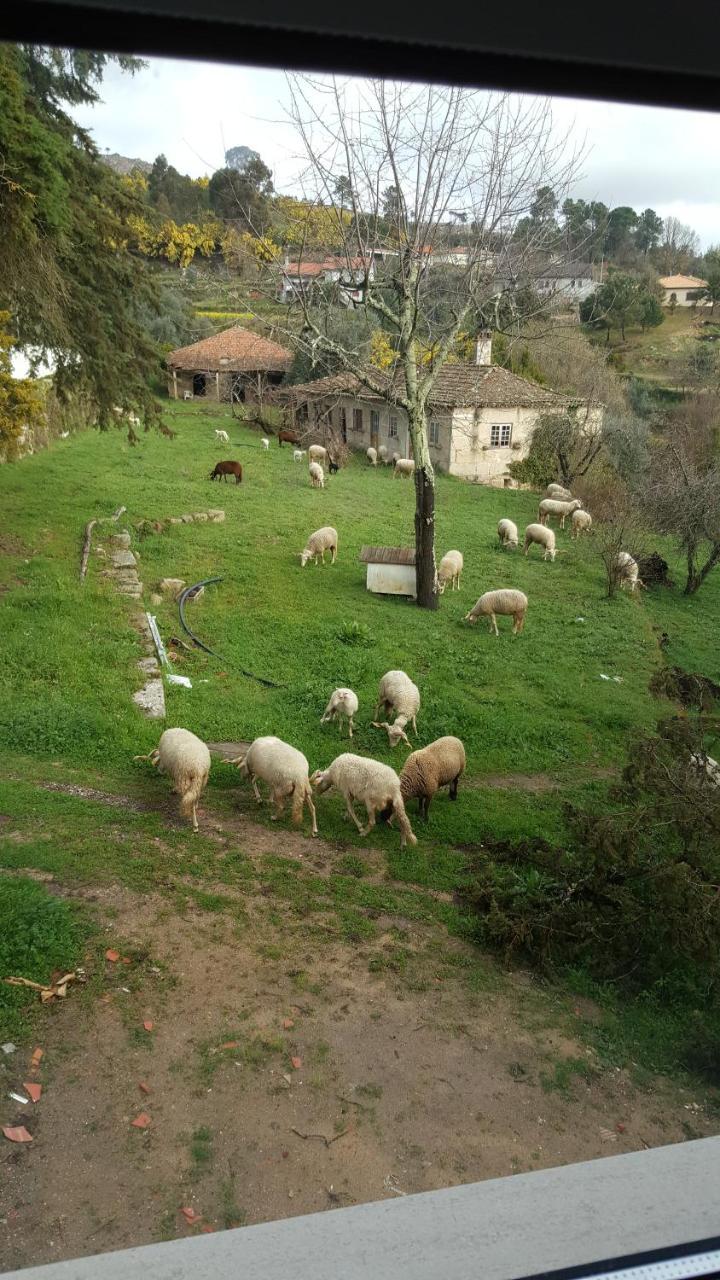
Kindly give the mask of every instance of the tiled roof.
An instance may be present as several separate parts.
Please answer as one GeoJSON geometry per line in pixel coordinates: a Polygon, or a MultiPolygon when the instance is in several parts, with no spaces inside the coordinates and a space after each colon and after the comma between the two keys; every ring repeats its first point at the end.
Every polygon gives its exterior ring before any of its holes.
{"type": "Polygon", "coordinates": [[[283,266],[283,272],[286,276],[313,277],[321,274],[326,271],[359,270],[365,270],[365,261],[359,257],[350,259],[342,258],[330,259],[320,262],[305,261],[301,262],[289,262],[283,266]]]}
{"type": "Polygon", "coordinates": [[[215,371],[226,370],[236,372],[255,371],[282,372],[289,368],[293,358],[292,352],[273,341],[240,326],[234,326],[213,336],[174,351],[167,356],[168,367],[205,371],[215,371]]]}
{"type": "Polygon", "coordinates": [[[659,283],[662,287],[667,289],[684,288],[699,288],[707,286],[707,281],[699,278],[678,274],[659,278],[659,283]]]}
{"type": "MultiPolygon", "coordinates": [[[[429,397],[428,404],[429,408],[475,407],[514,408],[518,407],[561,408],[571,402],[567,397],[520,377],[497,365],[466,364],[446,364],[439,372],[429,397]]],[[[299,400],[323,398],[327,396],[350,395],[366,400],[384,400],[383,385],[390,387],[390,377],[378,370],[373,370],[370,376],[377,390],[372,392],[353,374],[343,373],[308,383],[282,388],[279,393],[280,397],[299,400]]]]}

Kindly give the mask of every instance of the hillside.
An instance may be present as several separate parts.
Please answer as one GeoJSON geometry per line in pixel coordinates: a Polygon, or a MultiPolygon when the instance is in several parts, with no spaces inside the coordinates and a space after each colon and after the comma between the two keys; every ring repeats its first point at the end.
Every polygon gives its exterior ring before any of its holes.
{"type": "Polygon", "coordinates": [[[100,159],[114,171],[121,176],[125,176],[136,170],[147,176],[152,170],[152,163],[138,158],[130,158],[116,153],[101,154],[100,159]]]}

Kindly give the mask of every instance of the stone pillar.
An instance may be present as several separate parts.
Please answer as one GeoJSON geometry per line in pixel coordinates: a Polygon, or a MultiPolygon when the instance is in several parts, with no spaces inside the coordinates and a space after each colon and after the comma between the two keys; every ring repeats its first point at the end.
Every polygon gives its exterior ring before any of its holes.
{"type": "Polygon", "coordinates": [[[216,398],[219,403],[221,399],[220,390],[220,373],[216,371],[216,398]]]}

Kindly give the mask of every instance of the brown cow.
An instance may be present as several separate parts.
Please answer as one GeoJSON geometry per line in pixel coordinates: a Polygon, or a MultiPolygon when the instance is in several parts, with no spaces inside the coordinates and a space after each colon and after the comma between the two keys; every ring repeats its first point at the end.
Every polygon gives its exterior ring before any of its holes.
{"type": "Polygon", "coordinates": [[[281,448],[283,442],[295,445],[299,444],[299,436],[294,432],[286,430],[278,432],[278,443],[281,448]]]}
{"type": "Polygon", "coordinates": [[[227,480],[228,475],[234,475],[236,480],[236,484],[240,484],[242,480],[242,466],[239,462],[231,460],[218,462],[209,477],[211,480],[223,478],[227,480]]]}

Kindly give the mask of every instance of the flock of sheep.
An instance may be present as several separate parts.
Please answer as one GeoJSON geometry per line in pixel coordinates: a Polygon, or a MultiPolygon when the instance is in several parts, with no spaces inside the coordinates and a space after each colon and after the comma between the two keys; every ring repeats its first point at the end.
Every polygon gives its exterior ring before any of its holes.
{"type": "MultiPolygon", "coordinates": [[[[378,815],[390,824],[397,818],[401,848],[418,843],[405,808],[406,802],[416,797],[421,815],[426,818],[432,798],[441,787],[448,785],[451,800],[457,797],[458,784],[467,764],[463,742],[448,735],[409,755],[400,774],[383,762],[351,753],[342,753],[325,769],[310,774],[306,756],[296,748],[274,736],[257,737],[243,754],[228,762],[249,779],[257,803],[263,803],[257,782],[262,781],[269,789],[274,808],[273,819],[280,818],[289,799],[293,823],[299,826],[307,803],[313,836],[319,834],[313,790],[322,795],[333,788],[344,796],[347,812],[363,837],[374,827],[378,815]],[[363,804],[368,818],[364,826],[355,812],[354,803],[363,804]]],[[[136,760],[148,760],[170,776],[183,816],[191,818],[194,832],[198,830],[197,805],[208,781],[212,759],[206,743],[184,728],[171,728],[163,733],[157,748],[147,756],[136,756],[136,760]]],[[[416,718],[420,708],[420,692],[404,671],[388,671],[380,680],[373,727],[386,730],[392,747],[402,741],[411,746],[405,728],[410,725],[417,734],[416,718]],[[395,714],[392,723],[377,720],[377,716],[395,714]]],[[[359,708],[358,696],[349,688],[337,688],[331,695],[320,723],[347,721],[349,737],[353,738],[353,719],[359,708]]]]}

